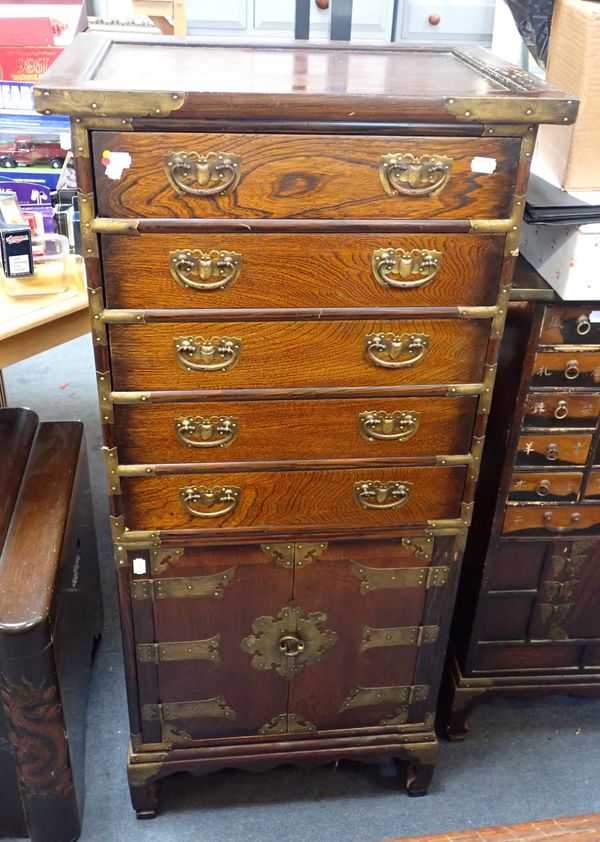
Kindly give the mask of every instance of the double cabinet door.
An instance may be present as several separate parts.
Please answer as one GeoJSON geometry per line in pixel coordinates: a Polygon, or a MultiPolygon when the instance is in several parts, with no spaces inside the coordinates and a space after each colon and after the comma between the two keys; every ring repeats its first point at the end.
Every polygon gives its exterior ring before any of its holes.
{"type": "Polygon", "coordinates": [[[213,738],[382,727],[430,722],[438,687],[431,687],[432,658],[440,657],[440,623],[445,595],[451,590],[453,537],[400,537],[393,540],[297,542],[156,549],[135,554],[131,590],[143,742],[180,743],[213,738]]]}

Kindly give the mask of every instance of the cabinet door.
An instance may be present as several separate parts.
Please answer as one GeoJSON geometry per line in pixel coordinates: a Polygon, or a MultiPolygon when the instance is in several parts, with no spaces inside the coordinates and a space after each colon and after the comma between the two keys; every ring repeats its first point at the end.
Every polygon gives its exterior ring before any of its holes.
{"type": "Polygon", "coordinates": [[[144,742],[186,742],[199,739],[257,734],[263,725],[287,710],[287,680],[274,670],[259,670],[241,646],[242,640],[252,633],[258,618],[277,615],[292,597],[292,568],[257,544],[244,546],[193,548],[151,551],[132,563],[134,570],[146,571],[134,576],[131,586],[143,738],[144,742]]]}
{"type": "Polygon", "coordinates": [[[440,605],[449,586],[452,539],[436,539],[436,549],[432,539],[400,539],[329,543],[319,556],[295,572],[294,600],[305,616],[322,615],[321,625],[335,640],[328,639],[325,651],[297,674],[290,684],[290,715],[313,725],[319,730],[398,725],[425,721],[427,712],[434,710],[437,688],[431,683],[435,673],[432,665],[441,645],[439,625],[440,605]]]}

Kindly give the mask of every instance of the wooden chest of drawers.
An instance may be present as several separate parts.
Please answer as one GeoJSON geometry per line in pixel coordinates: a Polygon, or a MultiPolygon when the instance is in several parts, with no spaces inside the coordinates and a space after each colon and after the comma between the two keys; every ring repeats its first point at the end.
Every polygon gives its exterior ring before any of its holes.
{"type": "MultiPolygon", "coordinates": [[[[466,718],[476,702],[489,694],[536,696],[557,692],[600,697],[600,623],[598,612],[600,582],[600,326],[594,319],[594,305],[536,302],[541,291],[527,286],[538,277],[522,260],[514,293],[529,302],[511,304],[482,464],[482,480],[476,496],[474,524],[469,537],[452,638],[448,734],[453,739],[462,739],[467,731],[466,718]],[[493,442],[510,434],[504,460],[500,460],[493,442]]],[[[547,299],[558,299],[547,286],[547,299]]]]}
{"type": "Polygon", "coordinates": [[[120,41],[87,34],[62,56],[35,92],[40,111],[72,115],[118,573],[132,729],[129,777],[133,803],[140,817],[156,812],[155,781],[175,771],[207,772],[227,765],[262,770],[287,761],[307,765],[345,758],[396,758],[406,768],[409,794],[425,794],[435,758],[434,713],[456,583],[471,510],[503,326],[531,151],[538,122],[572,122],[577,103],[478,50],[349,48],[343,45],[256,47],[120,41]]]}

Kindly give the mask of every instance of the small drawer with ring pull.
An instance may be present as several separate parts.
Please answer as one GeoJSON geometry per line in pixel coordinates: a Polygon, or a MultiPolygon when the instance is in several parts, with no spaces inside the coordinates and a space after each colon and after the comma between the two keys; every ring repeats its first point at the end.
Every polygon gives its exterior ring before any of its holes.
{"type": "Polygon", "coordinates": [[[539,351],[535,356],[531,380],[532,387],[537,388],[558,386],[562,387],[567,386],[571,388],[591,388],[600,389],[600,352],[574,348],[570,350],[546,351],[539,351]]]}
{"type": "Polygon", "coordinates": [[[600,345],[600,312],[592,307],[587,307],[579,306],[548,306],[545,311],[539,341],[540,345],[560,345],[564,344],[573,345],[600,345]]]}
{"type": "Polygon", "coordinates": [[[525,433],[518,438],[516,466],[553,466],[558,467],[583,465],[586,461],[590,450],[592,439],[592,434],[562,434],[549,433],[529,434],[525,433]]]}
{"type": "Polygon", "coordinates": [[[549,472],[545,473],[515,472],[511,480],[508,492],[508,500],[519,502],[575,502],[578,498],[583,476],[582,472],[549,472]]]}
{"type": "Polygon", "coordinates": [[[522,426],[526,428],[582,428],[595,429],[600,409],[600,396],[559,392],[548,393],[542,392],[530,392],[526,399],[522,426]]]}

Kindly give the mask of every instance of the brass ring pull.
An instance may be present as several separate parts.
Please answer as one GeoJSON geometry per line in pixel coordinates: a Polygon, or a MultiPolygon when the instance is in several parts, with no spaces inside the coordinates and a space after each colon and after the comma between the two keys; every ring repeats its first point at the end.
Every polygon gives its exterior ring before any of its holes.
{"type": "Polygon", "coordinates": [[[556,533],[564,533],[572,531],[578,528],[581,520],[581,515],[577,512],[572,513],[570,517],[570,525],[560,527],[551,525],[553,514],[550,510],[544,513],[544,525],[547,530],[556,533]]]}
{"type": "Polygon", "coordinates": [[[559,420],[562,420],[568,416],[569,412],[569,407],[567,401],[563,400],[558,401],[558,402],[554,412],[554,417],[559,420]]]}
{"type": "Polygon", "coordinates": [[[421,413],[417,412],[401,411],[390,413],[382,411],[369,411],[360,413],[358,419],[360,435],[367,440],[399,441],[403,442],[409,440],[416,432],[419,426],[421,413]]]}
{"type": "Polygon", "coordinates": [[[412,289],[424,287],[432,281],[438,272],[441,264],[441,252],[427,249],[415,249],[408,251],[401,248],[383,248],[372,251],[372,271],[376,281],[383,286],[401,289],[412,289]],[[396,278],[390,276],[395,274],[396,278]]]}
{"type": "Polygon", "coordinates": [[[240,489],[233,486],[220,487],[188,486],[179,489],[180,500],[188,513],[198,518],[220,518],[231,514],[235,509],[239,501],[240,489]],[[225,504],[223,508],[212,511],[213,505],[225,504]],[[193,506],[200,505],[211,511],[200,511],[193,506]]]}
{"type": "Polygon", "coordinates": [[[572,360],[567,362],[564,373],[566,378],[570,380],[578,379],[580,372],[579,362],[576,360],[572,360]]]}
{"type": "Polygon", "coordinates": [[[235,252],[213,250],[207,253],[197,250],[179,249],[169,252],[169,268],[174,279],[182,288],[204,291],[208,291],[224,289],[233,285],[240,275],[242,263],[242,255],[235,252]]]}
{"type": "Polygon", "coordinates": [[[366,481],[354,483],[354,493],[355,501],[361,508],[383,510],[396,509],[402,506],[408,501],[412,488],[412,484],[407,482],[395,481],[384,483],[377,481],[366,481]]]}
{"type": "Polygon", "coordinates": [[[554,461],[558,459],[560,455],[559,445],[555,443],[550,443],[547,447],[545,453],[546,458],[550,461],[554,461]]]}
{"type": "Polygon", "coordinates": [[[592,325],[590,319],[585,315],[580,315],[576,321],[576,329],[577,333],[581,336],[585,336],[591,331],[592,325]]]}
{"type": "Polygon", "coordinates": [[[196,337],[186,336],[188,337],[178,337],[173,340],[174,351],[177,362],[187,371],[226,371],[231,369],[240,361],[242,349],[242,340],[230,337],[213,337],[209,339],[200,336],[196,337]]]}
{"type": "Polygon", "coordinates": [[[287,657],[296,657],[305,651],[305,644],[303,640],[295,635],[291,634],[287,634],[280,638],[277,645],[282,654],[287,657]]]}
{"type": "Polygon", "coordinates": [[[549,495],[551,491],[551,484],[549,480],[543,479],[545,480],[541,480],[536,489],[536,494],[541,497],[545,497],[549,495]]]}
{"type": "Polygon", "coordinates": [[[174,427],[176,436],[181,443],[188,447],[202,448],[225,447],[231,444],[237,436],[239,431],[239,419],[226,416],[205,418],[201,416],[183,416],[174,419],[174,427]]]}
{"type": "Polygon", "coordinates": [[[369,361],[376,366],[395,369],[415,366],[423,360],[429,348],[429,336],[424,334],[402,334],[402,335],[378,333],[365,336],[365,353],[369,361]],[[382,355],[388,358],[382,359],[382,355]]]}
{"type": "Polygon", "coordinates": [[[449,157],[438,155],[429,155],[415,156],[411,153],[392,153],[381,156],[379,166],[380,179],[385,190],[390,195],[395,196],[399,194],[414,197],[432,197],[438,195],[446,185],[449,178],[453,160],[449,157]]]}
{"type": "Polygon", "coordinates": [[[164,158],[165,171],[169,182],[175,191],[181,195],[189,195],[199,197],[206,197],[230,193],[236,188],[241,176],[241,157],[229,153],[217,152],[201,153],[180,151],[167,153],[164,158]]]}

